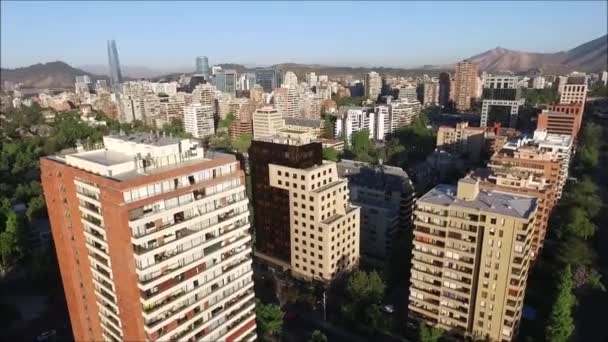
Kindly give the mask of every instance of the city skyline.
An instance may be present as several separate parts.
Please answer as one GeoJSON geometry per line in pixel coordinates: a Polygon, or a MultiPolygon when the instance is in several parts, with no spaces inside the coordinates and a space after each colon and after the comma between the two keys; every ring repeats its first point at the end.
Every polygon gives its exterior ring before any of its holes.
{"type": "Polygon", "coordinates": [[[25,3],[2,2],[2,67],[14,68],[48,61],[61,60],[75,66],[107,64],[102,44],[109,39],[115,39],[120,47],[121,65],[175,70],[194,69],[194,57],[202,55],[208,56],[211,63],[238,63],[250,66],[261,66],[287,62],[311,64],[359,66],[414,67],[427,64],[441,65],[450,64],[499,46],[513,50],[531,52],[556,52],[566,50],[605,34],[607,8],[605,2],[549,3],[415,3],[301,3],[289,4],[278,2],[261,4],[231,3],[226,4],[212,3],[98,3],[25,3]],[[556,23],[570,22],[569,29],[558,36],[553,34],[556,23]],[[373,38],[382,43],[376,49],[363,49],[373,38]],[[427,30],[428,25],[439,25],[450,30],[427,30]],[[358,28],[356,17],[366,20],[365,29],[358,28]],[[180,18],[181,26],[172,26],[168,18],[180,18]],[[47,24],[31,26],[21,25],[25,20],[47,24]],[[169,24],[166,29],[159,29],[159,21],[169,24]],[[234,24],[228,27],[223,24],[229,17],[234,24]],[[202,14],[206,24],[201,26],[198,19],[202,14]],[[222,30],[214,30],[219,25],[224,25],[222,30]],[[73,40],[80,42],[74,47],[73,40]]]}

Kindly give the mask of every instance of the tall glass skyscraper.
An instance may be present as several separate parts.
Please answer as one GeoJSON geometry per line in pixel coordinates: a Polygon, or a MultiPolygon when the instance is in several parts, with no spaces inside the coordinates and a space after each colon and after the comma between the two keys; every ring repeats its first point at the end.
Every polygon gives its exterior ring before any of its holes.
{"type": "Polygon", "coordinates": [[[107,43],[108,56],[109,64],[109,74],[112,87],[117,87],[122,81],[122,76],[119,63],[118,52],[116,46],[115,40],[109,40],[107,43]]]}
{"type": "Polygon", "coordinates": [[[196,70],[195,74],[204,76],[205,80],[209,81],[209,70],[208,57],[206,56],[200,56],[196,58],[196,70]]]}

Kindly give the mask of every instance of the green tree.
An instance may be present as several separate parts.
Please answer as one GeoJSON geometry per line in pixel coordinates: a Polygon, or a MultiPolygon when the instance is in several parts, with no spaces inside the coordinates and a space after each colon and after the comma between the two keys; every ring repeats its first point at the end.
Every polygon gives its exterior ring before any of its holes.
{"type": "Polygon", "coordinates": [[[334,161],[338,161],[338,151],[331,147],[327,147],[329,148],[323,148],[322,152],[323,154],[323,159],[326,160],[334,161]]]}
{"type": "Polygon", "coordinates": [[[328,114],[325,114],[323,118],[324,122],[324,126],[323,137],[329,139],[334,139],[335,133],[335,128],[336,116],[328,114]]]}
{"type": "Polygon", "coordinates": [[[328,340],[325,334],[318,330],[315,330],[311,335],[308,341],[309,342],[328,342],[328,340]]]}
{"type": "Polygon", "coordinates": [[[281,332],[283,321],[284,313],[278,305],[272,304],[263,304],[259,301],[256,305],[256,322],[258,330],[260,333],[260,335],[274,335],[281,332]]]}
{"type": "Polygon", "coordinates": [[[231,112],[230,114],[229,112],[225,118],[220,120],[218,126],[219,128],[228,129],[232,123],[236,120],[236,118],[235,114],[231,112]]]}
{"type": "Polygon", "coordinates": [[[422,322],[420,323],[419,324],[419,341],[422,342],[437,342],[441,338],[443,334],[443,330],[430,326],[422,322]]]}
{"type": "Polygon", "coordinates": [[[561,273],[559,278],[557,295],[550,313],[548,324],[546,330],[546,337],[548,341],[557,342],[567,342],[574,331],[574,321],[572,315],[572,311],[575,304],[575,297],[573,293],[573,287],[574,283],[571,269],[568,264],[561,273]]]}
{"type": "Polygon", "coordinates": [[[4,231],[0,235],[0,249],[1,267],[4,271],[7,269],[26,254],[28,250],[26,225],[22,216],[17,214],[10,210],[6,215],[6,219],[4,231]]]}
{"type": "Polygon", "coordinates": [[[31,221],[36,218],[38,218],[46,216],[46,204],[43,195],[39,195],[35,197],[32,197],[28,203],[26,213],[27,218],[31,221]]]}
{"type": "Polygon", "coordinates": [[[381,303],[384,295],[385,287],[384,282],[378,273],[374,271],[370,272],[356,271],[348,278],[346,289],[347,300],[342,307],[342,312],[345,318],[358,328],[362,329],[368,333],[372,333],[380,329],[383,325],[381,309],[381,303]]]}
{"type": "Polygon", "coordinates": [[[595,228],[593,224],[589,219],[586,212],[582,209],[578,207],[572,207],[568,212],[568,222],[566,226],[567,231],[571,233],[580,238],[587,239],[593,235],[595,231],[595,228]]]}
{"type": "Polygon", "coordinates": [[[591,265],[595,259],[595,253],[585,241],[575,236],[567,236],[560,245],[557,257],[558,261],[565,265],[569,264],[574,265],[591,265]]]}
{"type": "Polygon", "coordinates": [[[233,141],[232,142],[232,147],[241,153],[246,153],[251,145],[252,139],[252,135],[250,134],[243,134],[233,141]]]}

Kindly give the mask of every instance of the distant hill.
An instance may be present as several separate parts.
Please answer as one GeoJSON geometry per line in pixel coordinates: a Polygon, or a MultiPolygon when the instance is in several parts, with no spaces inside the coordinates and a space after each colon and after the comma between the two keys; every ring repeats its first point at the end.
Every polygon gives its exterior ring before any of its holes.
{"type": "Polygon", "coordinates": [[[493,71],[508,70],[516,72],[532,69],[541,69],[546,72],[551,73],[563,73],[574,70],[590,72],[598,72],[606,69],[608,65],[608,35],[606,35],[586,43],[567,51],[552,53],[535,53],[510,50],[499,47],[469,58],[473,62],[478,63],[481,71],[493,71]]]}
{"type": "Polygon", "coordinates": [[[74,88],[75,76],[87,75],[94,81],[101,79],[109,80],[106,76],[95,75],[73,67],[61,61],[45,63],[40,63],[26,67],[11,69],[0,68],[0,79],[3,81],[10,81],[16,83],[22,82],[24,87],[39,88],[74,88]]]}

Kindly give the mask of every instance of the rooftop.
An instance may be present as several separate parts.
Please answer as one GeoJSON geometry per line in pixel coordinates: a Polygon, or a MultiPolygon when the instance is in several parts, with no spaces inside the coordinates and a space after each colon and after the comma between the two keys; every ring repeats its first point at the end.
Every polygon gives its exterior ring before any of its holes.
{"type": "Polygon", "coordinates": [[[86,151],[81,145],[75,149],[65,150],[59,155],[46,157],[92,173],[122,181],[142,176],[164,172],[173,169],[227,156],[221,153],[209,151],[205,152],[197,140],[189,139],[181,139],[146,133],[139,133],[127,135],[122,134],[108,135],[103,138],[103,144],[99,144],[86,151]]]}
{"type": "Polygon", "coordinates": [[[122,140],[126,142],[130,142],[138,144],[150,145],[155,146],[164,146],[179,143],[180,139],[169,136],[159,134],[147,133],[137,132],[139,133],[123,134],[115,134],[107,136],[110,138],[122,140]]]}
{"type": "Polygon", "coordinates": [[[285,125],[303,126],[308,127],[316,128],[321,126],[322,121],[317,119],[295,118],[288,117],[284,118],[285,121],[285,125]]]}
{"type": "Polygon", "coordinates": [[[531,197],[521,196],[494,190],[486,190],[480,189],[478,195],[474,200],[468,201],[462,200],[457,198],[457,190],[456,186],[440,184],[428,192],[419,199],[417,203],[427,203],[437,205],[458,207],[478,210],[482,212],[504,215],[522,219],[528,219],[534,212],[537,205],[537,198],[531,197]]]}
{"type": "Polygon", "coordinates": [[[411,180],[406,172],[401,168],[393,166],[383,165],[376,165],[350,160],[344,159],[337,164],[339,177],[347,177],[350,183],[370,188],[383,189],[387,191],[399,190],[401,191],[412,190],[411,180]]]}

